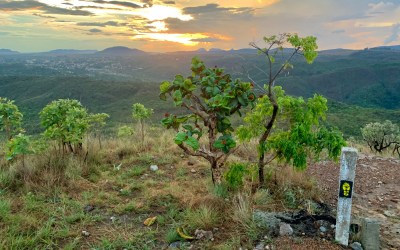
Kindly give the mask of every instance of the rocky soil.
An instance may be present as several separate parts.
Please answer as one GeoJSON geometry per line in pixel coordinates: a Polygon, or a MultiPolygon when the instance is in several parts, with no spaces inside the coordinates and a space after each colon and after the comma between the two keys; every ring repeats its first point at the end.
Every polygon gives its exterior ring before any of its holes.
{"type": "MultiPolygon", "coordinates": [[[[365,154],[360,154],[357,162],[356,175],[354,186],[352,215],[353,223],[359,223],[361,218],[368,217],[379,220],[381,224],[381,245],[382,249],[389,249],[391,250],[400,249],[400,159],[388,158],[365,154]]],[[[339,173],[339,163],[327,162],[314,164],[307,169],[307,174],[314,176],[324,193],[322,197],[324,197],[323,202],[329,204],[335,208],[336,207],[339,183],[338,179],[339,173]]]]}

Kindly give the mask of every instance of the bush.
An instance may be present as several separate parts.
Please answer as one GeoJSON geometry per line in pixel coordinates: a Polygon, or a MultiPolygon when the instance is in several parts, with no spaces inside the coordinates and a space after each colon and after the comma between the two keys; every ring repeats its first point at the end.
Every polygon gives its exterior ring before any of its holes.
{"type": "Polygon", "coordinates": [[[235,163],[231,165],[230,165],[228,170],[225,174],[225,179],[227,183],[229,189],[234,190],[236,190],[243,186],[243,179],[248,172],[249,172],[247,168],[244,164],[239,163],[235,163]]]}
{"type": "Polygon", "coordinates": [[[388,120],[382,122],[384,123],[380,122],[370,123],[364,126],[361,130],[364,141],[366,141],[371,150],[371,151],[375,151],[380,153],[391,146],[400,142],[399,133],[399,127],[395,124],[388,120]]]}

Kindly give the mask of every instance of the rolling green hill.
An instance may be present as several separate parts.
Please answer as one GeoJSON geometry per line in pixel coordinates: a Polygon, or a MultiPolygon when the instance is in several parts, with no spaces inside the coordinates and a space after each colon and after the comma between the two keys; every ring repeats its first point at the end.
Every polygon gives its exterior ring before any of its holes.
{"type": "MultiPolygon", "coordinates": [[[[25,115],[26,126],[29,132],[38,132],[38,112],[50,101],[61,98],[71,98],[80,100],[91,112],[105,112],[110,114],[112,123],[130,122],[131,103],[140,102],[155,110],[154,121],[159,120],[164,112],[173,108],[172,104],[158,100],[158,86],[161,81],[172,79],[175,74],[189,74],[190,59],[196,54],[210,66],[217,65],[224,68],[235,77],[249,80],[248,75],[260,86],[266,78],[264,58],[249,50],[237,51],[183,52],[160,54],[146,54],[122,56],[86,55],[73,54],[69,55],[27,54],[7,55],[0,58],[0,96],[14,99],[25,115]]],[[[309,65],[295,58],[294,69],[277,81],[278,85],[283,85],[287,93],[306,97],[319,93],[328,98],[330,108],[327,123],[338,127],[348,136],[360,136],[359,128],[368,122],[388,119],[400,123],[400,61],[400,51],[378,50],[352,51],[348,50],[322,51],[314,64],[309,65]]]]}
{"type": "Polygon", "coordinates": [[[35,76],[30,77],[26,76],[20,77],[0,77],[0,94],[14,100],[24,114],[25,126],[28,131],[33,133],[41,131],[38,126],[39,120],[38,112],[46,105],[53,100],[63,98],[67,98],[80,100],[83,105],[88,108],[90,112],[104,112],[110,114],[110,118],[113,124],[121,122],[131,122],[131,107],[133,103],[138,102],[144,103],[148,106],[154,108],[156,114],[154,118],[157,119],[161,117],[163,113],[172,108],[172,104],[159,100],[158,95],[158,83],[104,81],[91,79],[86,77],[65,77],[45,76],[41,77],[35,76]]]}

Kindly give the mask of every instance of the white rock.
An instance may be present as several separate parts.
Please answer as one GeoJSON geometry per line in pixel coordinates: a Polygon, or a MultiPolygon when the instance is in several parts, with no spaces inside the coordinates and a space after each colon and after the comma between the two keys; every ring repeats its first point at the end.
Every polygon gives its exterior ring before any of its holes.
{"type": "Polygon", "coordinates": [[[396,214],[394,212],[387,210],[385,212],[384,210],[384,215],[388,217],[396,217],[396,214]]]}
{"type": "Polygon", "coordinates": [[[265,249],[265,243],[263,242],[259,242],[261,243],[258,243],[254,249],[255,250],[261,250],[265,249]]]}
{"type": "Polygon", "coordinates": [[[151,171],[157,171],[158,170],[158,166],[156,165],[151,165],[150,168],[151,171]]]}
{"type": "Polygon", "coordinates": [[[285,223],[281,223],[280,225],[279,234],[281,236],[289,236],[293,235],[293,230],[291,226],[289,224],[285,223]]]}
{"type": "Polygon", "coordinates": [[[358,242],[353,242],[350,246],[352,250],[363,250],[362,245],[358,242]]]}
{"type": "Polygon", "coordinates": [[[90,233],[87,231],[83,230],[81,233],[83,237],[84,236],[86,237],[90,236],[90,233]]]}

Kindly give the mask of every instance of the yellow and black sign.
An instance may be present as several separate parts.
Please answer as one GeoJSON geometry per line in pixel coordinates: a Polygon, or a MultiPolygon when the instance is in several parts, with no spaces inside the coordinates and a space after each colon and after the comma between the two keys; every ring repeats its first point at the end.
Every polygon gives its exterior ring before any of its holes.
{"type": "Polygon", "coordinates": [[[340,182],[339,193],[339,197],[347,198],[351,198],[352,196],[353,186],[353,182],[351,181],[341,180],[340,182]]]}

